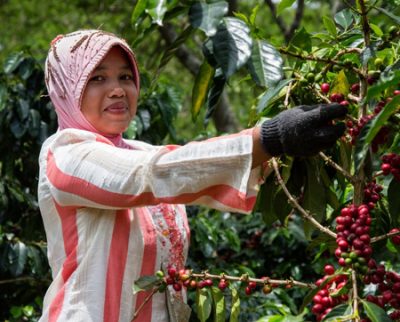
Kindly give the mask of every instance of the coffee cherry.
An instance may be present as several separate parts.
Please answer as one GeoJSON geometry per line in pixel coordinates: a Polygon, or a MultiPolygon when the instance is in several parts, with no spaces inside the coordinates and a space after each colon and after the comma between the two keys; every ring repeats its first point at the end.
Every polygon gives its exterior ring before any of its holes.
{"type": "MultiPolygon", "coordinates": [[[[400,245],[400,235],[398,235],[391,237],[391,239],[392,243],[396,245],[400,245]]],[[[400,232],[400,229],[398,228],[394,228],[390,230],[390,233],[395,233],[400,232]]]]}
{"type": "Polygon", "coordinates": [[[171,268],[168,268],[168,275],[173,278],[175,278],[176,274],[177,274],[177,270],[173,267],[169,267],[171,268]]]}
{"type": "Polygon", "coordinates": [[[328,264],[326,265],[325,265],[324,269],[324,273],[327,275],[333,275],[335,271],[335,267],[334,269],[333,265],[328,264]]]}
{"type": "Polygon", "coordinates": [[[156,272],[156,276],[160,278],[163,278],[164,276],[164,272],[160,270],[156,272]]]}
{"type": "Polygon", "coordinates": [[[173,285],[173,289],[178,292],[181,291],[182,287],[183,286],[179,283],[174,283],[173,285]]]}
{"type": "Polygon", "coordinates": [[[360,84],[359,83],[355,83],[351,85],[350,90],[353,94],[357,94],[359,92],[360,88],[360,84]]]}
{"type": "Polygon", "coordinates": [[[332,102],[336,102],[339,103],[343,101],[344,99],[344,98],[343,94],[339,93],[332,93],[330,97],[330,99],[332,102]]]}
{"type": "Polygon", "coordinates": [[[263,286],[262,291],[264,294],[268,294],[272,292],[272,288],[271,285],[267,284],[263,286]]]}
{"type": "Polygon", "coordinates": [[[330,87],[331,86],[327,83],[322,83],[320,87],[321,87],[321,92],[325,94],[329,93],[330,87]]]}
{"type": "Polygon", "coordinates": [[[224,280],[226,279],[221,279],[218,284],[218,288],[221,290],[223,290],[227,288],[229,284],[228,281],[224,280]]]}

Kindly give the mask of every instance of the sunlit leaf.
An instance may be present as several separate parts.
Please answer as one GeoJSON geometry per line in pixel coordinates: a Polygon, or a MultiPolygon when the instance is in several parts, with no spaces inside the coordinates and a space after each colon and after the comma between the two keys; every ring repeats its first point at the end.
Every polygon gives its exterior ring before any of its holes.
{"type": "Polygon", "coordinates": [[[267,42],[262,40],[257,40],[253,43],[251,56],[247,64],[248,64],[249,70],[252,77],[259,86],[263,86],[268,87],[273,86],[280,81],[283,77],[283,60],[280,54],[275,47],[271,45],[267,42]]]}
{"type": "Polygon", "coordinates": [[[334,93],[340,93],[344,95],[346,95],[349,91],[350,85],[345,73],[342,69],[336,76],[334,80],[332,81],[332,85],[331,92],[334,93]]]}
{"type": "Polygon", "coordinates": [[[194,28],[198,28],[204,31],[207,36],[212,36],[216,33],[218,25],[223,17],[227,14],[228,10],[228,3],[224,1],[219,1],[217,2],[209,3],[197,2],[192,5],[189,11],[189,19],[191,24],[194,28]]]}
{"type": "Polygon", "coordinates": [[[205,60],[201,66],[199,71],[195,79],[194,85],[192,91],[192,99],[191,114],[194,121],[195,121],[197,117],[207,98],[209,88],[215,73],[215,69],[205,60]]]}
{"type": "Polygon", "coordinates": [[[249,29],[243,21],[236,18],[227,17],[223,19],[221,24],[218,27],[217,33],[211,38],[212,41],[215,58],[222,70],[226,78],[228,78],[244,65],[247,62],[251,55],[252,39],[249,33],[249,29]]]}
{"type": "Polygon", "coordinates": [[[259,113],[264,109],[267,107],[271,100],[276,99],[281,90],[293,80],[290,79],[283,79],[273,87],[268,88],[266,92],[262,95],[258,103],[256,108],[259,113]]]}
{"type": "Polygon", "coordinates": [[[240,299],[238,291],[233,286],[231,289],[232,295],[231,312],[229,322],[239,322],[240,306],[240,299]]]}
{"type": "Polygon", "coordinates": [[[360,300],[365,310],[367,316],[371,321],[372,322],[390,322],[393,320],[388,317],[386,313],[382,308],[375,304],[364,300],[360,300]]]}
{"type": "Polygon", "coordinates": [[[200,321],[201,322],[205,322],[209,317],[211,313],[212,306],[211,299],[211,295],[209,294],[209,290],[206,288],[199,289],[199,287],[196,291],[196,298],[197,316],[200,321]]]}
{"type": "Polygon", "coordinates": [[[370,26],[373,32],[379,37],[383,36],[384,33],[383,32],[378,25],[370,23],[370,26]]]}
{"type": "Polygon", "coordinates": [[[218,287],[212,287],[211,290],[212,295],[214,304],[215,312],[214,318],[214,322],[225,322],[225,300],[224,295],[218,287]]]}
{"type": "Polygon", "coordinates": [[[13,276],[17,276],[21,275],[24,269],[26,261],[27,261],[27,248],[25,244],[19,241],[12,245],[11,246],[11,250],[8,254],[8,258],[10,266],[9,267],[10,272],[13,276]]]}
{"type": "Polygon", "coordinates": [[[165,0],[147,0],[147,7],[146,11],[152,18],[153,23],[154,23],[161,26],[163,21],[164,16],[167,10],[167,1],[165,0]]]}

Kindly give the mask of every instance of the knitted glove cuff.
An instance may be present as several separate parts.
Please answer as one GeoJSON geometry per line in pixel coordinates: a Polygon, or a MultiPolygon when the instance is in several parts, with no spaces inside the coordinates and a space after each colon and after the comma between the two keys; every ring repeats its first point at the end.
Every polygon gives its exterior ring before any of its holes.
{"type": "Polygon", "coordinates": [[[265,151],[272,156],[278,156],[284,153],[282,142],[281,144],[281,135],[279,125],[281,121],[278,116],[274,118],[263,122],[261,126],[260,137],[261,143],[265,151]]]}

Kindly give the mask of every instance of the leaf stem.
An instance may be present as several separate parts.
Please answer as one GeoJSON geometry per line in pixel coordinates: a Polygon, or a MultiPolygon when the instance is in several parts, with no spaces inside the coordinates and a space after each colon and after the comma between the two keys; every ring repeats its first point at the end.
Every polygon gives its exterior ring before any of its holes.
{"type": "Polygon", "coordinates": [[[329,157],[322,152],[319,152],[319,156],[328,164],[344,175],[346,179],[350,181],[351,183],[355,183],[356,181],[355,177],[353,176],[339,165],[336,163],[329,157]]]}
{"type": "Polygon", "coordinates": [[[150,294],[146,297],[137,310],[136,310],[132,319],[131,322],[135,320],[138,316],[141,311],[145,305],[151,298],[159,289],[159,287],[155,287],[157,288],[153,288],[150,294]]]}

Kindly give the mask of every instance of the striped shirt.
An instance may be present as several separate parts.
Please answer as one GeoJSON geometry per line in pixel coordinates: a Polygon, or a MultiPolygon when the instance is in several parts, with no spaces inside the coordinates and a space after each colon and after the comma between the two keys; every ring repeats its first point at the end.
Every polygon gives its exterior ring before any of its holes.
{"type": "MultiPolygon", "coordinates": [[[[41,321],[81,321],[130,322],[135,312],[145,299],[146,293],[133,294],[132,285],[140,276],[152,275],[163,266],[184,267],[188,251],[190,234],[184,204],[197,204],[225,211],[249,213],[254,206],[260,180],[260,168],[252,169],[252,129],[235,134],[219,137],[200,142],[193,142],[183,146],[154,146],[138,141],[126,140],[131,149],[118,148],[105,138],[92,132],[74,129],[66,129],[56,133],[44,142],[39,159],[40,169],[38,197],[48,245],[48,257],[53,280],[45,296],[41,321]]],[[[165,297],[164,293],[156,293],[140,312],[136,321],[145,322],[155,321],[159,322],[168,321],[165,297]]]]}

